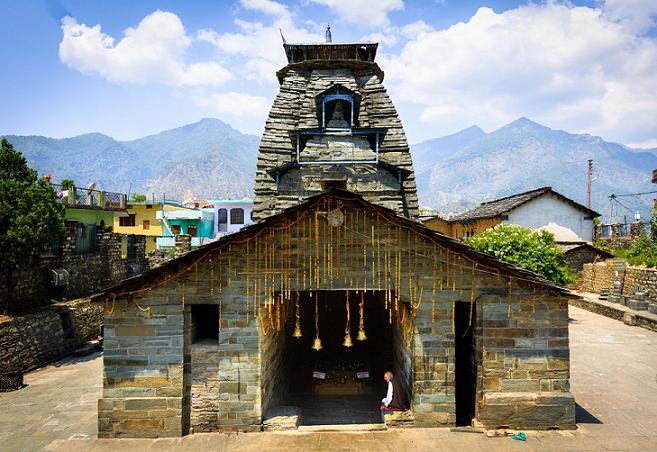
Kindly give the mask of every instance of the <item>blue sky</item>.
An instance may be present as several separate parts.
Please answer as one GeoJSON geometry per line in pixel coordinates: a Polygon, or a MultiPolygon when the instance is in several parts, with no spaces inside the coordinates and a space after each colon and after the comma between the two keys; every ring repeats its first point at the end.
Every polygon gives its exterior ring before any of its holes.
{"type": "Polygon", "coordinates": [[[489,132],[523,115],[550,127],[603,136],[607,140],[645,147],[657,147],[657,3],[653,0],[626,0],[551,2],[424,0],[304,0],[281,2],[269,0],[195,1],[34,1],[4,0],[0,5],[4,25],[0,29],[0,55],[4,64],[0,74],[3,108],[0,112],[0,133],[62,137],[98,131],[120,139],[130,139],[210,117],[218,117],[244,132],[259,134],[278,86],[275,73],[285,62],[279,34],[280,27],[289,42],[323,39],[324,26],[331,23],[334,41],[373,40],[381,42],[377,60],[386,74],[385,84],[397,106],[411,143],[451,133],[476,123],[489,132]]]}

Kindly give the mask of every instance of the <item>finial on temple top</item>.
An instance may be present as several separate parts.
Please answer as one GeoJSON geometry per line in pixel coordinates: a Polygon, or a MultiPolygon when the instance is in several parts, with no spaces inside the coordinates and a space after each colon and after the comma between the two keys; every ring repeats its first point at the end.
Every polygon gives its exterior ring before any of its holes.
{"type": "Polygon", "coordinates": [[[332,38],[330,24],[327,24],[325,35],[326,41],[326,43],[330,43],[332,42],[332,38]]]}

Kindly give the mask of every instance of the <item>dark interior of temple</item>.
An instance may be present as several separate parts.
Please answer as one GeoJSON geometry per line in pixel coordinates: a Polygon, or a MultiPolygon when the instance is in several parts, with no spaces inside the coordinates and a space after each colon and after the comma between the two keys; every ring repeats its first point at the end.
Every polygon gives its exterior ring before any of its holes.
{"type": "Polygon", "coordinates": [[[475,414],[477,368],[476,363],[475,329],[476,321],[476,310],[474,304],[460,302],[455,305],[455,385],[456,411],[456,426],[470,426],[475,414]]]}
{"type": "Polygon", "coordinates": [[[322,291],[313,293],[301,291],[299,301],[299,323],[303,337],[294,337],[296,318],[293,305],[286,328],[284,372],[288,395],[286,404],[298,406],[302,411],[302,423],[306,425],[321,424],[365,424],[382,422],[379,407],[387,387],[383,379],[383,372],[393,369],[393,332],[384,304],[383,292],[349,292],[350,333],[352,346],[345,348],[347,291],[322,291]],[[316,339],[315,322],[315,309],[319,312],[318,321],[322,350],[312,349],[316,339]],[[358,340],[361,300],[363,304],[364,329],[367,340],[358,340]]]}

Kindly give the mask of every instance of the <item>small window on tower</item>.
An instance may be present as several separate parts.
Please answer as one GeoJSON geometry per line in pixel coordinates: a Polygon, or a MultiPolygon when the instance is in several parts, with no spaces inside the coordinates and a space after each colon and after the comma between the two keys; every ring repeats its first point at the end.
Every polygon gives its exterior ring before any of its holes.
{"type": "Polygon", "coordinates": [[[143,230],[149,230],[150,226],[150,224],[149,220],[143,220],[142,226],[143,230]]]}

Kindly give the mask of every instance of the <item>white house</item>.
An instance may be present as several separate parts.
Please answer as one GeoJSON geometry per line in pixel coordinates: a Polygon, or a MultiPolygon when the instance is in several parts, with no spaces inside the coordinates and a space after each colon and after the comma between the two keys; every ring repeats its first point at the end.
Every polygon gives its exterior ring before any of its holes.
{"type": "Polygon", "coordinates": [[[511,224],[530,228],[534,230],[546,230],[553,233],[557,242],[589,242],[593,241],[594,225],[593,220],[600,214],[555,191],[550,187],[543,187],[537,189],[486,202],[471,210],[454,216],[448,219],[430,219],[425,223],[430,227],[434,224],[438,225],[435,229],[459,239],[482,231],[497,224],[511,224]]]}
{"type": "Polygon", "coordinates": [[[219,236],[235,232],[245,226],[253,223],[252,217],[253,203],[253,199],[242,199],[240,200],[210,200],[209,202],[213,204],[214,214],[214,235],[219,236]]]}

